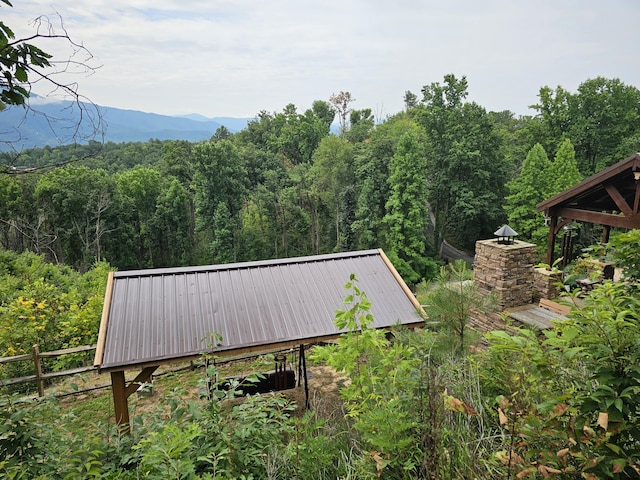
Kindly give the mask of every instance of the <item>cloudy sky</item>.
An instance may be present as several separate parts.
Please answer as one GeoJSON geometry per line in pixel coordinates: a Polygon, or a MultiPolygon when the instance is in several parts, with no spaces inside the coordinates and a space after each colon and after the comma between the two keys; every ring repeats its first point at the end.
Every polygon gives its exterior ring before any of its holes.
{"type": "MultiPolygon", "coordinates": [[[[582,81],[599,76],[618,79],[640,88],[637,23],[640,18],[640,3],[636,0],[439,0],[328,0],[320,1],[298,0],[13,0],[13,8],[1,6],[2,19],[19,37],[34,33],[30,20],[47,13],[55,22],[58,12],[70,36],[93,53],[92,65],[101,66],[92,76],[74,75],[81,94],[100,105],[171,115],[198,113],[207,116],[253,117],[262,110],[278,112],[291,102],[302,112],[316,99],[327,100],[331,94],[349,90],[355,99],[353,108],[371,108],[379,119],[402,110],[404,93],[409,90],[419,95],[423,85],[442,81],[445,73],[468,77],[470,99],[490,110],[510,110],[518,114],[531,114],[528,106],[536,102],[539,89],[545,85],[575,91],[582,81]]],[[[60,58],[68,53],[51,44],[40,45],[60,58]]]]}

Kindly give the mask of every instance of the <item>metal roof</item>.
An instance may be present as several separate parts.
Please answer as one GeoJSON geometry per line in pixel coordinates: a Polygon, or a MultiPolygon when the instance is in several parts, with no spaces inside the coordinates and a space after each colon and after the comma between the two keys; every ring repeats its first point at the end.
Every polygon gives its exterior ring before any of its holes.
{"type": "Polygon", "coordinates": [[[109,277],[94,364],[102,370],[120,370],[196,357],[205,352],[225,354],[319,341],[335,337],[341,333],[333,323],[336,309],[345,308],[343,301],[348,292],[344,288],[352,273],[357,277],[359,288],[365,292],[372,305],[375,328],[391,327],[396,324],[414,325],[423,322],[420,306],[381,249],[356,252],[220,265],[113,272],[109,277]],[[222,336],[214,349],[213,334],[222,336]]]}

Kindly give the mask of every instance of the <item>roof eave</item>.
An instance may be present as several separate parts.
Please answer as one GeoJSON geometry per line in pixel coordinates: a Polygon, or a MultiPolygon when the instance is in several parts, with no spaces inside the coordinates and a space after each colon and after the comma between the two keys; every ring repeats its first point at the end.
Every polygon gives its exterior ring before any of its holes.
{"type": "Polygon", "coordinates": [[[629,157],[591,176],[570,188],[553,196],[548,199],[541,202],[536,205],[537,212],[547,212],[552,208],[582,193],[596,185],[603,183],[606,180],[626,170],[632,171],[636,170],[640,170],[640,153],[635,153],[629,157]]]}

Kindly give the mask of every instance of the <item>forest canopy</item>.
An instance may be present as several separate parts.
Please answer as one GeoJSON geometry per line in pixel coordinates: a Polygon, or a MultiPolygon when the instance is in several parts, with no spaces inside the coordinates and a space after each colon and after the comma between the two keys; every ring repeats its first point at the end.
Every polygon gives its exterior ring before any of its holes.
{"type": "MultiPolygon", "coordinates": [[[[85,272],[94,262],[104,260],[118,269],[161,267],[256,260],[383,247],[407,281],[412,282],[435,275],[442,240],[472,254],[476,240],[489,238],[506,221],[527,241],[542,242],[543,221],[534,204],[638,150],[640,146],[640,91],[615,79],[597,78],[584,81],[575,92],[544,86],[539,90],[535,116],[517,116],[508,111],[491,112],[468,99],[468,79],[451,74],[422,87],[421,96],[405,91],[405,110],[376,123],[370,108],[357,108],[350,92],[335,93],[328,101],[317,100],[304,111],[291,103],[278,112],[260,111],[244,130],[234,134],[222,127],[204,142],[150,140],[142,143],[87,143],[22,151],[19,162],[35,172],[7,171],[0,175],[0,248],[17,252],[32,251],[85,272]],[[340,120],[340,131],[332,134],[331,123],[340,120]]],[[[0,154],[0,164],[13,165],[12,154],[0,154]]]]}

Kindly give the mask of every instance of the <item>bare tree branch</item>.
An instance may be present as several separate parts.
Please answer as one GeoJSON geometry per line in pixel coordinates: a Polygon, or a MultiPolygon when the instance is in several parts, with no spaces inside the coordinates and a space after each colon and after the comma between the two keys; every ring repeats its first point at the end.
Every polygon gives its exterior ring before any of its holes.
{"type": "MultiPolygon", "coordinates": [[[[8,131],[0,131],[0,141],[19,156],[20,144],[27,139],[23,129],[28,119],[39,116],[46,122],[53,137],[60,144],[80,143],[97,139],[103,144],[105,124],[99,107],[78,92],[78,83],[69,79],[73,75],[93,75],[100,66],[93,64],[94,57],[85,46],[73,40],[66,29],[62,17],[56,12],[54,19],[44,15],[38,17],[31,22],[36,34],[15,40],[13,31],[0,20],[0,116],[23,106],[24,114],[8,131]],[[64,48],[69,51],[61,61],[43,50],[35,44],[46,44],[49,48],[64,48]],[[34,94],[34,88],[49,89],[44,96],[34,94]],[[61,106],[57,110],[50,105],[46,108],[37,106],[47,103],[61,106]]],[[[35,169],[15,169],[4,165],[4,173],[26,173],[35,169]]],[[[6,4],[11,6],[9,2],[2,0],[6,4]]]]}

